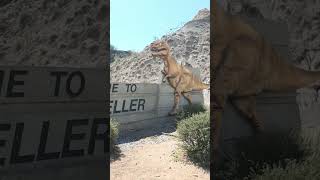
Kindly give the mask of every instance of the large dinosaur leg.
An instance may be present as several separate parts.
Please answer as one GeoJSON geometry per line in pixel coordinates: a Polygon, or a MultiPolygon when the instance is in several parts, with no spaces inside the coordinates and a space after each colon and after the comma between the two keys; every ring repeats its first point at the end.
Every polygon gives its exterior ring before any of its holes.
{"type": "Polygon", "coordinates": [[[226,102],[226,96],[222,95],[217,95],[213,94],[213,100],[212,104],[213,108],[213,115],[211,119],[212,119],[213,123],[212,135],[213,139],[213,149],[214,151],[218,149],[220,136],[221,123],[223,110],[226,102]]]}
{"type": "Polygon", "coordinates": [[[172,109],[168,114],[171,116],[175,115],[177,112],[177,108],[179,104],[181,93],[182,92],[176,91],[174,93],[174,104],[172,108],[172,109]]]}
{"type": "Polygon", "coordinates": [[[187,100],[189,105],[193,104],[192,103],[192,101],[191,92],[183,92],[182,94],[185,99],[187,100]]]}
{"type": "Polygon", "coordinates": [[[215,168],[219,163],[220,156],[219,149],[219,144],[221,124],[223,110],[226,102],[226,96],[222,95],[217,95],[213,94],[213,102],[211,102],[212,106],[213,106],[213,110],[212,114],[211,121],[213,124],[213,128],[211,131],[211,136],[213,140],[212,147],[213,167],[215,168]]]}
{"type": "Polygon", "coordinates": [[[243,97],[232,99],[232,103],[237,110],[247,119],[250,121],[251,125],[255,128],[256,132],[261,132],[263,129],[262,122],[257,118],[256,111],[256,98],[253,96],[249,96],[247,97],[243,97]]]}

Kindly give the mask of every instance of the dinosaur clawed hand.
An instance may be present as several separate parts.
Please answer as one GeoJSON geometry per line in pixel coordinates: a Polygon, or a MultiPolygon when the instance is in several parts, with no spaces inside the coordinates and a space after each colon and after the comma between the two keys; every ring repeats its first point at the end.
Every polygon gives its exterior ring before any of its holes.
{"type": "Polygon", "coordinates": [[[313,89],[314,88],[317,92],[320,90],[320,81],[317,81],[311,85],[313,89]]]}
{"type": "Polygon", "coordinates": [[[162,82],[165,83],[166,82],[167,72],[165,70],[161,70],[161,72],[163,75],[162,82]]]}
{"type": "Polygon", "coordinates": [[[309,88],[311,88],[315,90],[316,91],[316,95],[315,98],[317,102],[319,98],[320,85],[320,81],[318,81],[314,83],[309,86],[309,88]]]}

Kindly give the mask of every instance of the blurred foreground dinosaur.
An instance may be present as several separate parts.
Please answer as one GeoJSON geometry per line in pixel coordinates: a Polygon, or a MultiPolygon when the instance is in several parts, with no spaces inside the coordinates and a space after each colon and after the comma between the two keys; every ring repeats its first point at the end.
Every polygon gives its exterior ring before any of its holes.
{"type": "Polygon", "coordinates": [[[191,95],[191,91],[195,90],[199,90],[208,89],[209,85],[203,83],[186,67],[177,63],[175,59],[171,56],[170,52],[170,48],[166,42],[158,40],[150,44],[150,49],[153,57],[157,57],[161,58],[164,62],[164,69],[161,71],[165,77],[162,78],[162,82],[165,78],[168,80],[169,84],[174,90],[174,104],[171,111],[170,110],[169,115],[174,115],[176,114],[181,95],[187,100],[190,105],[192,102],[191,95]]]}
{"type": "Polygon", "coordinates": [[[231,103],[242,115],[244,115],[259,133],[262,129],[261,120],[256,117],[256,100],[255,96],[263,91],[280,92],[290,91],[305,87],[312,87],[319,91],[320,72],[313,72],[300,69],[290,64],[278,54],[264,38],[248,24],[243,21],[238,17],[227,14],[214,3],[212,10],[211,23],[214,28],[211,41],[211,52],[213,52],[212,66],[213,84],[212,97],[213,113],[213,128],[212,132],[213,140],[213,157],[215,161],[218,148],[220,129],[223,109],[228,99],[231,103]]]}

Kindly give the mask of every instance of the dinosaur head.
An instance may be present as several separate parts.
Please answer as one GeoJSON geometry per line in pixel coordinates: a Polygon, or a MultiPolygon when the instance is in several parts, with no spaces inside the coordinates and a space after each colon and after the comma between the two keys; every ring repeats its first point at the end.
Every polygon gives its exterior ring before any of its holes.
{"type": "Polygon", "coordinates": [[[170,48],[168,44],[164,41],[158,40],[159,41],[154,41],[154,42],[150,44],[150,50],[153,57],[158,57],[162,58],[168,56],[169,54],[170,48]]]}

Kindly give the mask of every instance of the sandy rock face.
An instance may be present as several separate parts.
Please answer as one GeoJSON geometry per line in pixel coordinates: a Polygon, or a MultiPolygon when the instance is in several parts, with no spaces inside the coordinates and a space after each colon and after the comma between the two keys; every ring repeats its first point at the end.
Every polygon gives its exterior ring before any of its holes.
{"type": "Polygon", "coordinates": [[[34,0],[30,1],[12,0],[4,0],[0,2],[0,63],[3,65],[31,65],[52,66],[93,67],[105,65],[108,57],[107,44],[109,41],[107,31],[108,28],[106,24],[108,6],[105,1],[93,0],[34,0]]]}
{"type": "MultiPolygon", "coordinates": [[[[200,68],[201,74],[201,80],[207,83],[211,82],[210,81],[210,21],[209,10],[203,9],[190,21],[185,24],[185,25],[175,32],[163,36],[161,39],[167,41],[171,49],[173,55],[179,63],[189,63],[195,68],[200,68]]],[[[138,53],[133,52],[127,56],[115,56],[114,62],[111,63],[111,82],[132,83],[161,83],[162,73],[160,72],[163,68],[163,61],[160,59],[156,59],[152,58],[149,50],[149,46],[146,46],[144,50],[138,53]]]]}

